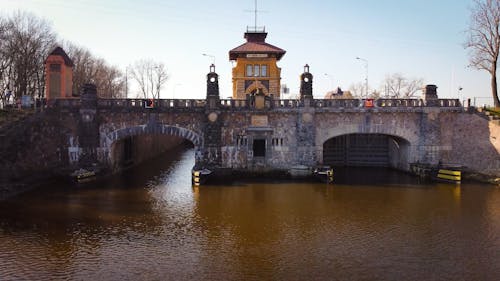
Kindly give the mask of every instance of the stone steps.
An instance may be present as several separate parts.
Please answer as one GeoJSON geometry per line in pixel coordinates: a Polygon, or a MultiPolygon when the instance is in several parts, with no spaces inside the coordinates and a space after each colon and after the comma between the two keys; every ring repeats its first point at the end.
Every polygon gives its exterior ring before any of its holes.
{"type": "Polygon", "coordinates": [[[477,114],[482,117],[490,121],[494,121],[492,122],[497,123],[500,125],[500,115],[497,114],[490,111],[486,110],[482,108],[477,108],[477,114]]]}

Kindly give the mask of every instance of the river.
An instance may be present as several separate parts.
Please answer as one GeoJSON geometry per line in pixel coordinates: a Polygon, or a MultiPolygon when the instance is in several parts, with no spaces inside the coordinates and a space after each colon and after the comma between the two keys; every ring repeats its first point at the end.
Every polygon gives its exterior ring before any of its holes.
{"type": "Polygon", "coordinates": [[[0,202],[0,280],[500,280],[500,189],[493,186],[472,183],[454,184],[425,184],[408,175],[384,170],[360,169],[336,173],[335,184],[272,181],[234,182],[218,186],[191,187],[190,173],[194,160],[194,151],[189,149],[170,153],[113,178],[77,186],[61,183],[48,185],[0,202]]]}

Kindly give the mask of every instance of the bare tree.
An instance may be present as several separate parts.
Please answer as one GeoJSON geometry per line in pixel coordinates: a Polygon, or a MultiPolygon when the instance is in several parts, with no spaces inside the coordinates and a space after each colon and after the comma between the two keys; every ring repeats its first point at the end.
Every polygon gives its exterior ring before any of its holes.
{"type": "Polygon", "coordinates": [[[160,93],[162,88],[169,77],[164,64],[155,62],[150,59],[145,59],[135,62],[131,69],[131,74],[133,78],[138,84],[140,91],[141,95],[145,98],[151,98],[156,99],[160,98],[160,93]]]}
{"type": "Polygon", "coordinates": [[[99,97],[104,98],[120,98],[125,97],[125,85],[123,77],[124,74],[117,68],[113,66],[109,66],[103,59],[97,58],[87,49],[83,47],[77,46],[66,41],[64,44],[69,57],[73,60],[74,65],[73,70],[73,95],[80,95],[83,84],[91,82],[96,85],[99,97]]]}
{"type": "MultiPolygon", "coordinates": [[[[0,101],[5,104],[7,91],[12,93],[12,98],[19,98],[24,95],[42,98],[45,90],[45,60],[50,51],[56,46],[56,36],[48,22],[29,13],[23,12],[17,12],[8,17],[0,17],[0,101]]],[[[109,65],[103,60],[95,57],[87,49],[68,43],[64,43],[65,49],[74,62],[73,77],[73,95],[79,95],[82,85],[88,82],[96,83],[100,97],[115,98],[125,97],[123,73],[117,68],[109,65]]]]}
{"type": "Polygon", "coordinates": [[[400,73],[395,73],[393,74],[387,75],[384,81],[384,91],[386,95],[392,98],[408,98],[412,97],[422,88],[423,82],[423,78],[414,78],[410,79],[405,77],[400,73]]]}
{"type": "Polygon", "coordinates": [[[9,81],[8,77],[10,61],[11,57],[7,51],[7,44],[9,29],[11,28],[11,24],[6,20],[0,17],[0,101],[2,105],[6,105],[6,93],[8,89],[9,81]]]}
{"type": "Polygon", "coordinates": [[[356,82],[358,83],[354,83],[349,87],[349,91],[352,95],[352,97],[357,98],[363,97],[365,93],[366,87],[366,86],[365,82],[356,82]]]}
{"type": "Polygon", "coordinates": [[[0,84],[2,92],[8,89],[18,98],[24,95],[42,98],[44,91],[45,80],[44,73],[44,60],[47,53],[54,45],[55,39],[55,35],[49,23],[48,22],[29,13],[23,12],[16,12],[9,18],[2,19],[0,25],[0,39],[1,43],[0,56],[0,84]]]}
{"type": "Polygon", "coordinates": [[[368,98],[375,99],[381,98],[382,96],[380,92],[376,90],[373,90],[368,96],[368,98]]]}
{"type": "Polygon", "coordinates": [[[467,31],[468,36],[464,46],[470,50],[470,65],[479,70],[485,70],[489,72],[491,76],[491,89],[495,107],[500,107],[500,101],[498,95],[498,87],[496,75],[500,48],[500,0],[474,0],[475,6],[471,10],[471,20],[469,28],[467,31]]]}

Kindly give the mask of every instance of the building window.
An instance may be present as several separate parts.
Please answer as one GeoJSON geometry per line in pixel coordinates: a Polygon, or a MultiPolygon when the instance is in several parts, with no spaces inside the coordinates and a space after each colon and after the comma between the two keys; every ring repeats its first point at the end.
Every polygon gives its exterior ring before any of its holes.
{"type": "Polygon", "coordinates": [[[248,77],[252,77],[253,75],[253,65],[248,64],[247,66],[246,64],[246,76],[248,77]]]}
{"type": "Polygon", "coordinates": [[[263,77],[267,77],[267,65],[262,65],[261,68],[261,76],[263,77]]]}
{"type": "Polygon", "coordinates": [[[259,75],[260,77],[260,65],[254,65],[254,75],[258,77],[259,75]]]}
{"type": "Polygon", "coordinates": [[[264,65],[254,64],[256,65],[247,64],[246,67],[246,71],[245,75],[248,77],[267,77],[268,75],[268,65],[262,64],[264,65]]]}

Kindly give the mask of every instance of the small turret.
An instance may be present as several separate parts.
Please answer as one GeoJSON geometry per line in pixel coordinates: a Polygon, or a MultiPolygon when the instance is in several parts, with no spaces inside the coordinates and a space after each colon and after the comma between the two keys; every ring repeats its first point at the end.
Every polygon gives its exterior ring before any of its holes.
{"type": "Polygon", "coordinates": [[[308,98],[312,98],[312,90],[313,76],[309,71],[309,66],[307,63],[304,67],[304,72],[301,74],[300,78],[301,82],[300,89],[300,97],[301,99],[308,98]]]}
{"type": "Polygon", "coordinates": [[[207,98],[211,97],[215,97],[219,98],[218,75],[215,71],[215,65],[211,63],[210,67],[210,71],[207,75],[207,98]]]}

